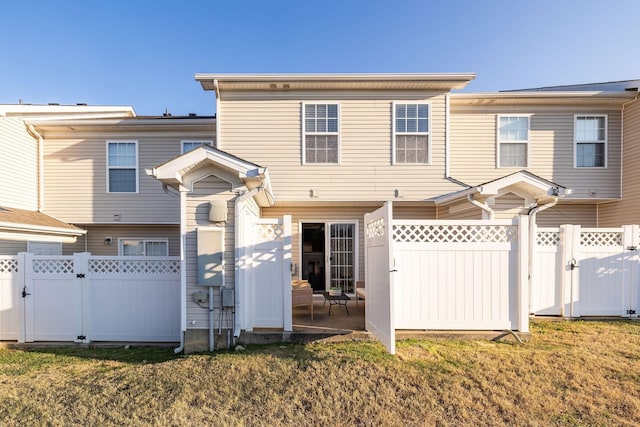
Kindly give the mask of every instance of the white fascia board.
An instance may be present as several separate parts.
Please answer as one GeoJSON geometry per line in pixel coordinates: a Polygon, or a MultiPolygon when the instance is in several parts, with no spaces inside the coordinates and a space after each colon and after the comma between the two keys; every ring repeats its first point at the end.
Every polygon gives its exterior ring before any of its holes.
{"type": "Polygon", "coordinates": [[[74,236],[79,236],[83,235],[87,233],[87,231],[82,229],[70,229],[55,227],[39,226],[35,225],[12,223],[4,222],[0,222],[0,230],[19,231],[37,233],[50,233],[74,236]]]}
{"type": "Polygon", "coordinates": [[[94,106],[52,105],[0,105],[0,115],[5,116],[10,116],[21,117],[40,120],[58,120],[80,118],[128,117],[135,117],[136,114],[132,106],[94,106]]]}
{"type": "Polygon", "coordinates": [[[77,240],[77,236],[68,236],[40,234],[24,233],[9,231],[0,230],[0,239],[4,240],[19,241],[32,241],[47,242],[70,243],[75,243],[77,240]]]}
{"type": "Polygon", "coordinates": [[[220,82],[230,81],[239,82],[262,82],[278,80],[297,81],[357,81],[368,80],[389,81],[402,80],[425,81],[454,80],[465,81],[472,80],[476,77],[476,73],[464,72],[462,73],[292,73],[250,74],[235,73],[227,74],[221,74],[199,73],[195,74],[195,80],[202,81],[218,80],[220,82]]]}

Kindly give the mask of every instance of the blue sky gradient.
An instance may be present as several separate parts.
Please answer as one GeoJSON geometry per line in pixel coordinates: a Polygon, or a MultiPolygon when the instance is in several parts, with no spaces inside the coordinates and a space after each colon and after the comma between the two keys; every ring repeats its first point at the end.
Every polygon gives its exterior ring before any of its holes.
{"type": "Polygon", "coordinates": [[[465,91],[493,91],[541,86],[634,79],[640,78],[638,20],[640,16],[640,0],[530,0],[380,1],[376,0],[270,1],[245,1],[57,0],[4,1],[0,7],[0,103],[46,103],[106,105],[132,105],[139,115],[160,115],[167,109],[176,116],[191,113],[206,115],[215,113],[214,95],[203,91],[193,77],[195,73],[368,73],[477,72],[478,76],[465,91]]]}

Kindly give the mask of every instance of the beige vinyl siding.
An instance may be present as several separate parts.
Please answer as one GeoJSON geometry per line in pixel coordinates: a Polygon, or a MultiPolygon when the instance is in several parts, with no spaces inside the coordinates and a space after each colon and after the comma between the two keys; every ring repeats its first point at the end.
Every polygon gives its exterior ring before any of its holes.
{"type": "Polygon", "coordinates": [[[169,256],[180,256],[180,230],[179,225],[99,225],[82,226],[78,226],[87,230],[87,235],[78,237],[76,243],[70,244],[63,244],[63,255],[70,255],[74,253],[89,252],[95,255],[114,256],[118,256],[118,239],[123,238],[168,239],[169,256]],[[113,239],[111,244],[105,244],[105,238],[109,236],[113,239]]]}
{"type": "Polygon", "coordinates": [[[469,220],[467,219],[477,220],[482,219],[482,210],[472,205],[472,204],[465,200],[465,201],[456,202],[445,206],[438,206],[438,219],[447,220],[469,220]]]}
{"type": "Polygon", "coordinates": [[[45,143],[45,212],[67,222],[84,224],[97,223],[114,223],[114,215],[120,214],[120,223],[152,224],[156,223],[179,224],[179,201],[177,196],[165,193],[160,182],[146,174],[145,170],[153,167],[181,154],[181,140],[214,139],[201,134],[192,135],[187,133],[153,132],[137,132],[119,133],[74,134],[71,140],[68,135],[59,135],[47,136],[45,143]],[[107,141],[137,141],[138,151],[138,173],[139,193],[107,193],[107,141]]]}
{"type": "MultiPolygon", "coordinates": [[[[209,202],[213,200],[226,200],[228,209],[227,215],[228,221],[224,226],[225,248],[225,267],[224,271],[225,277],[225,287],[234,288],[235,253],[234,208],[235,194],[231,192],[231,187],[229,183],[213,176],[211,176],[194,184],[193,193],[188,193],[186,211],[187,220],[186,226],[187,230],[186,241],[186,281],[187,309],[187,324],[190,329],[199,329],[208,328],[209,320],[208,309],[199,306],[193,302],[193,292],[204,290],[208,292],[208,287],[197,286],[197,227],[211,227],[215,225],[208,221],[209,202]]],[[[214,290],[214,304],[216,308],[220,306],[220,297],[219,290],[216,286],[214,290]]]]}
{"type": "Polygon", "coordinates": [[[30,210],[37,210],[38,206],[38,142],[28,134],[25,123],[21,119],[0,117],[0,145],[2,152],[0,159],[0,205],[30,210]]]}
{"type": "Polygon", "coordinates": [[[527,214],[529,210],[524,208],[525,203],[525,199],[512,193],[507,193],[495,199],[495,204],[491,207],[494,212],[494,219],[512,219],[520,215],[527,214]]]}
{"type": "Polygon", "coordinates": [[[599,219],[599,226],[608,227],[640,223],[640,108],[640,100],[626,105],[624,112],[624,125],[622,189],[621,200],[614,202],[599,205],[598,215],[599,219]]]}
{"type": "Polygon", "coordinates": [[[387,91],[365,92],[296,92],[275,94],[223,92],[218,113],[219,144],[221,149],[247,160],[268,168],[276,199],[280,201],[375,201],[392,200],[396,189],[401,191],[405,200],[423,200],[461,188],[444,179],[445,140],[445,98],[442,93],[424,92],[391,92],[387,91]],[[431,165],[392,165],[392,101],[430,102],[430,137],[431,165]],[[337,103],[340,107],[340,165],[302,165],[302,144],[301,111],[303,102],[318,102],[337,103]],[[310,189],[320,196],[316,199],[310,199],[310,189]]]}
{"type": "Polygon", "coordinates": [[[539,227],[556,227],[563,224],[573,224],[580,225],[584,227],[597,227],[597,204],[577,204],[572,203],[566,204],[559,203],[559,204],[551,208],[538,213],[536,222],[539,227]]]}
{"type": "Polygon", "coordinates": [[[602,199],[619,197],[620,189],[620,128],[621,118],[619,110],[600,107],[568,106],[458,106],[452,105],[451,111],[450,164],[451,177],[471,185],[476,185],[517,171],[524,168],[496,168],[496,116],[508,114],[530,114],[529,155],[528,171],[574,190],[568,199],[602,199]],[[608,114],[607,129],[607,168],[574,168],[574,118],[575,114],[608,114]],[[590,195],[589,190],[595,190],[595,195],[590,195]]]}
{"type": "Polygon", "coordinates": [[[0,239],[0,255],[15,255],[21,252],[27,252],[27,241],[4,240],[0,239]]]}

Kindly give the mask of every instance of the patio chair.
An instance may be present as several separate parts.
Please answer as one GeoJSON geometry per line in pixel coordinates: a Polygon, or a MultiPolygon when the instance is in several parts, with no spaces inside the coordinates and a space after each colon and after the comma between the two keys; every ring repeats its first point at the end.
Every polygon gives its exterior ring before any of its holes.
{"type": "Polygon", "coordinates": [[[310,307],[311,321],[314,317],[313,310],[313,291],[308,281],[306,280],[292,280],[292,306],[304,306],[308,305],[310,307]]]}
{"type": "Polygon", "coordinates": [[[363,299],[364,300],[366,296],[365,283],[364,281],[357,281],[356,284],[355,295],[356,293],[356,304],[358,307],[358,303],[359,299],[363,299]]]}

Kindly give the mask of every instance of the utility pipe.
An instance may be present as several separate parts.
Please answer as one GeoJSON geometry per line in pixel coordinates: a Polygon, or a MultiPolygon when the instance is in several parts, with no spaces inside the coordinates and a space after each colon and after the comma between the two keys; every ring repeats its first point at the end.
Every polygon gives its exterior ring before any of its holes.
{"type": "Polygon", "coordinates": [[[536,218],[538,213],[555,206],[558,202],[559,196],[554,196],[551,202],[541,206],[536,206],[531,209],[528,214],[529,216],[529,247],[528,266],[529,288],[529,313],[532,313],[532,293],[534,285],[534,277],[533,270],[535,251],[535,246],[536,238],[535,234],[536,230],[536,218]]]}
{"type": "Polygon", "coordinates": [[[181,326],[179,347],[174,349],[174,353],[181,353],[184,349],[185,343],[186,323],[186,230],[186,191],[179,191],[180,203],[180,259],[181,263],[180,274],[180,320],[181,326]]]}
{"type": "Polygon", "coordinates": [[[488,205],[475,200],[472,194],[468,194],[470,195],[467,195],[467,200],[472,204],[477,207],[478,207],[487,213],[489,217],[489,221],[494,219],[494,211],[488,205]]]}

